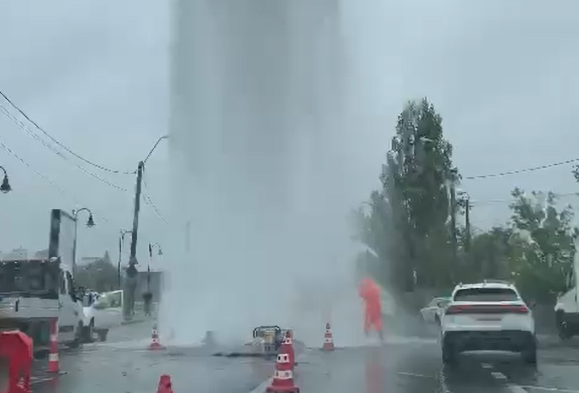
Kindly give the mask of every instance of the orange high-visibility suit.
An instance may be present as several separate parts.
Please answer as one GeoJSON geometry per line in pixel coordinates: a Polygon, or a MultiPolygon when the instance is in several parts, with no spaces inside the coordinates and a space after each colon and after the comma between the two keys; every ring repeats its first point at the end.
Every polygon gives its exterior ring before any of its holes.
{"type": "Polygon", "coordinates": [[[359,295],[364,301],[364,330],[367,335],[372,327],[381,334],[383,329],[382,318],[382,313],[380,295],[380,288],[371,278],[364,278],[361,282],[359,289],[359,295]]]}

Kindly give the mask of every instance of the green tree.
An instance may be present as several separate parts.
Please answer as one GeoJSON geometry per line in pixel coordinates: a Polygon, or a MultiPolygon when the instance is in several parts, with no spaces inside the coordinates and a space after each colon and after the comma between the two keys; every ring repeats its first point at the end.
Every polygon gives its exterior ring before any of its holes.
{"type": "Polygon", "coordinates": [[[76,278],[77,285],[95,290],[99,292],[109,291],[117,288],[118,284],[117,279],[117,268],[112,263],[108,251],[107,251],[102,258],[95,261],[85,266],[79,267],[76,278]]]}
{"type": "Polygon", "coordinates": [[[433,105],[425,98],[419,102],[409,102],[399,116],[396,131],[397,142],[395,149],[400,170],[394,180],[396,189],[401,193],[408,224],[405,244],[407,248],[408,263],[412,266],[412,271],[416,271],[418,283],[423,286],[444,286],[453,281],[453,272],[457,267],[453,265],[451,233],[448,223],[451,214],[449,192],[452,184],[457,185],[459,177],[452,165],[452,145],[443,137],[442,118],[435,110],[433,105]]]}
{"type": "Polygon", "coordinates": [[[399,116],[393,141],[380,177],[382,190],[371,193],[370,213],[364,214],[365,206],[357,210],[359,239],[375,252],[379,260],[380,267],[377,271],[381,281],[388,282],[395,288],[401,290],[412,288],[416,276],[419,286],[444,286],[453,281],[452,248],[449,242],[451,233],[448,221],[451,212],[449,196],[450,185],[458,183],[459,177],[452,165],[452,145],[443,138],[442,119],[425,97],[419,102],[414,101],[408,102],[399,116]]]}
{"type": "Polygon", "coordinates": [[[461,269],[461,279],[465,282],[470,282],[479,281],[483,279],[510,279],[511,275],[508,264],[508,261],[513,251],[513,244],[510,242],[514,231],[510,228],[496,226],[487,231],[474,234],[468,254],[463,256],[463,269],[461,269]]]}
{"type": "Polygon", "coordinates": [[[511,224],[517,235],[510,243],[516,248],[509,258],[509,267],[521,291],[531,298],[538,300],[547,300],[554,297],[559,292],[565,290],[565,277],[572,266],[572,262],[575,251],[575,239],[579,231],[572,226],[573,212],[570,205],[558,210],[555,193],[532,192],[529,196],[522,190],[517,188],[511,193],[515,200],[510,206],[512,210],[511,224]]]}
{"type": "Polygon", "coordinates": [[[34,255],[35,258],[48,258],[49,252],[48,248],[43,250],[37,251],[34,255]]]}
{"type": "Polygon", "coordinates": [[[389,231],[390,217],[389,219],[390,208],[387,201],[377,190],[371,193],[370,200],[352,212],[351,218],[355,233],[354,239],[359,241],[369,248],[371,252],[366,251],[359,254],[356,261],[359,274],[370,274],[384,285],[389,285],[389,266],[388,261],[390,257],[390,252],[389,248],[391,244],[389,236],[390,230],[389,231]]]}

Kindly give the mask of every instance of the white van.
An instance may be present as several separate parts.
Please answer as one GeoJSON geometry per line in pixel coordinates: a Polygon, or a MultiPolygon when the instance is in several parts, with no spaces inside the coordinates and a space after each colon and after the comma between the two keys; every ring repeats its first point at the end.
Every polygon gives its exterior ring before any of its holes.
{"type": "Polygon", "coordinates": [[[109,329],[120,326],[123,320],[123,290],[117,290],[116,291],[108,292],[99,294],[98,299],[91,304],[85,303],[84,312],[87,318],[88,318],[94,322],[94,331],[98,336],[100,341],[106,341],[109,329]]]}

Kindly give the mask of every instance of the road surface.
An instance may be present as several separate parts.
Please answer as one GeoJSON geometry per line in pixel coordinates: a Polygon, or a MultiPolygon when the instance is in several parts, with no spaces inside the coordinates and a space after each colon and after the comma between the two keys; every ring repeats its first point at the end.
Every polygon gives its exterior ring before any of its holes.
{"type": "MultiPolygon", "coordinates": [[[[517,355],[501,354],[464,355],[459,365],[452,368],[442,366],[439,345],[434,338],[392,338],[382,347],[341,348],[331,353],[324,353],[316,349],[311,349],[304,353],[296,370],[296,383],[303,393],[350,393],[354,392],[375,393],[428,393],[432,392],[477,393],[538,393],[542,392],[579,393],[579,343],[573,342],[564,346],[553,338],[542,338],[537,367],[524,365],[517,355]]],[[[123,327],[111,332],[110,342],[91,345],[75,351],[66,351],[61,354],[61,368],[68,373],[52,380],[42,371],[44,362],[36,362],[33,383],[34,392],[53,393],[156,393],[159,375],[163,373],[171,374],[175,393],[244,393],[264,391],[262,382],[273,372],[273,364],[262,359],[212,357],[205,351],[188,348],[174,348],[168,351],[152,352],[145,349],[150,336],[150,324],[137,324],[123,327]]],[[[335,342],[339,347],[339,337],[335,342]]]]}

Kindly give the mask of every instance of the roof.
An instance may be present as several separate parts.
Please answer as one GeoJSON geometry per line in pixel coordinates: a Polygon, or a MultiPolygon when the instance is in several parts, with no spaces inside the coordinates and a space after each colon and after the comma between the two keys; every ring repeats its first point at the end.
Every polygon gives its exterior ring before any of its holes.
{"type": "Polygon", "coordinates": [[[476,283],[464,284],[460,284],[455,287],[455,291],[460,289],[481,288],[483,287],[488,288],[515,288],[515,286],[511,283],[504,281],[500,281],[497,280],[493,281],[485,281],[476,283]]]}
{"type": "Polygon", "coordinates": [[[13,263],[20,262],[18,263],[33,262],[38,261],[43,262],[47,262],[50,260],[47,258],[11,258],[9,259],[2,259],[0,260],[0,264],[13,263]]]}

